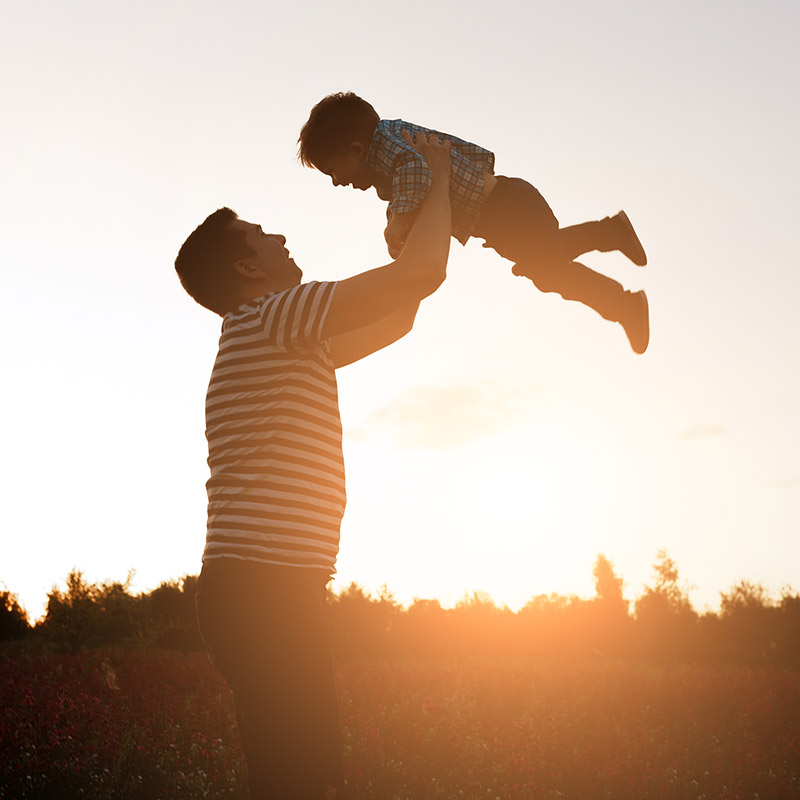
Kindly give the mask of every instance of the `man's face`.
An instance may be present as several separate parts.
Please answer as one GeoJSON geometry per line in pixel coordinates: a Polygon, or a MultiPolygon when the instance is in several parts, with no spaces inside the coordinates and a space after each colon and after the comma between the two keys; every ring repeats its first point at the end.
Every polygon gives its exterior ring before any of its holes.
{"type": "Polygon", "coordinates": [[[351,185],[355,188],[363,191],[370,188],[373,184],[371,173],[367,168],[366,161],[366,150],[360,142],[353,142],[345,153],[337,156],[331,156],[318,166],[319,170],[331,178],[334,186],[346,186],[351,185]]]}
{"type": "Polygon", "coordinates": [[[243,231],[246,243],[254,254],[246,260],[261,269],[268,278],[275,291],[280,291],[300,284],[303,272],[290,257],[289,252],[285,245],[286,241],[284,235],[265,233],[260,225],[237,219],[230,224],[233,229],[243,231]]]}

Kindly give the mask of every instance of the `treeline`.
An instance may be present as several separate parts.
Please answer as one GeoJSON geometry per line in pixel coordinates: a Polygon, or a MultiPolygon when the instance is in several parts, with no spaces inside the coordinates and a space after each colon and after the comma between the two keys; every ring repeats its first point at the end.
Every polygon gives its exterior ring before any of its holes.
{"type": "MultiPolygon", "coordinates": [[[[535,596],[518,612],[496,606],[488,595],[476,593],[447,610],[436,600],[417,599],[407,608],[398,603],[386,588],[374,597],[354,583],[338,594],[329,593],[331,633],[334,649],[339,658],[501,654],[507,655],[594,656],[688,662],[719,662],[800,667],[800,596],[786,589],[776,600],[763,586],[743,580],[721,595],[720,612],[699,613],[691,606],[686,589],[680,584],[678,568],[665,551],[658,552],[653,579],[633,603],[623,598],[623,582],[608,559],[600,554],[594,566],[595,596],[589,599],[552,594],[535,596]]],[[[195,575],[163,583],[151,592],[131,595],[129,581],[90,585],[77,570],[68,576],[65,591],[54,587],[49,595],[45,618],[32,627],[13,594],[0,591],[0,640],[20,640],[73,653],[85,648],[114,644],[141,645],[183,649],[202,649],[194,617],[195,575]]]]}

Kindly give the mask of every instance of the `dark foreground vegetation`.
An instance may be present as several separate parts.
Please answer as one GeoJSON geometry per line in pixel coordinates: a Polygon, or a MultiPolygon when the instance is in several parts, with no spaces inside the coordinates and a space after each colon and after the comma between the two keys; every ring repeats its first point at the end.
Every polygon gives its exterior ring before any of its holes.
{"type": "MultiPolygon", "coordinates": [[[[656,665],[597,658],[467,657],[441,655],[434,658],[349,659],[339,662],[338,679],[350,800],[587,800],[608,799],[729,800],[785,800],[800,797],[800,675],[795,671],[766,667],[656,665]]],[[[202,653],[118,648],[86,651],[76,655],[21,652],[0,656],[3,680],[0,684],[0,797],[51,800],[85,797],[94,800],[186,800],[242,797],[243,765],[229,692],[202,653]]]]}
{"type": "MultiPolygon", "coordinates": [[[[579,800],[641,798],[708,800],[786,800],[800,797],[800,600],[788,591],[775,600],[762,587],[742,582],[723,595],[719,614],[696,614],[680,586],[675,564],[661,552],[652,583],[630,608],[622,596],[622,582],[603,556],[595,564],[596,597],[535,597],[517,614],[496,607],[488,597],[474,595],[450,610],[424,599],[402,609],[387,591],[373,598],[354,585],[330,598],[350,800],[478,800],[579,800]]],[[[75,571],[63,591],[52,590],[45,619],[32,628],[11,593],[0,593],[0,709],[0,798],[181,800],[242,797],[243,765],[229,692],[204,655],[192,618],[195,577],[166,583],[151,592],[133,597],[125,584],[90,585],[75,571]]]]}

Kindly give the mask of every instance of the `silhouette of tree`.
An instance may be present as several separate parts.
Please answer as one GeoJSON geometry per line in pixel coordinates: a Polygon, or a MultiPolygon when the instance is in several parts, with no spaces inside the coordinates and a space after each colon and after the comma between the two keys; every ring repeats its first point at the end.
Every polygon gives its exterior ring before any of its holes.
{"type": "Polygon", "coordinates": [[[613,564],[602,554],[598,554],[593,570],[597,602],[609,610],[613,614],[627,615],[629,603],[624,598],[622,592],[624,583],[622,579],[616,575],[613,564]]]}
{"type": "Polygon", "coordinates": [[[514,621],[512,612],[505,607],[498,607],[488,593],[475,591],[458,602],[450,615],[450,624],[453,630],[454,644],[461,650],[476,652],[496,651],[500,649],[508,649],[512,645],[513,625],[514,621]]]}
{"type": "Polygon", "coordinates": [[[398,633],[400,650],[407,653],[430,653],[441,652],[451,648],[453,644],[451,627],[448,623],[449,615],[438,600],[414,598],[413,602],[405,612],[398,615],[395,627],[398,633]]]}
{"type": "MultiPolygon", "coordinates": [[[[416,599],[406,611],[384,585],[375,597],[353,582],[337,595],[328,590],[331,637],[338,658],[410,655],[427,656],[448,652],[466,655],[540,653],[569,656],[637,653],[650,658],[781,664],[800,667],[800,596],[786,588],[776,602],[762,585],[742,580],[721,596],[721,612],[698,615],[691,605],[676,564],[662,548],[653,565],[653,579],[634,602],[635,618],[629,617],[629,603],[623,595],[624,584],[608,558],[599,554],[593,568],[596,595],[591,599],[553,594],[534,596],[517,614],[499,606],[484,592],[469,593],[451,609],[444,609],[438,600],[416,599]]],[[[91,585],[76,568],[67,577],[65,591],[54,586],[48,597],[47,616],[35,628],[35,638],[75,652],[83,647],[134,641],[169,648],[203,648],[195,622],[194,604],[197,576],[167,581],[146,594],[130,595],[131,572],[126,581],[91,585]]],[[[22,635],[29,629],[27,618],[13,594],[0,591],[0,640],[22,635]]]]}
{"type": "Polygon", "coordinates": [[[139,610],[140,624],[145,636],[156,644],[165,647],[183,649],[200,649],[204,646],[197,626],[195,611],[195,598],[198,576],[187,575],[180,579],[162,582],[157,588],[142,596],[139,610]]]}
{"type": "Polygon", "coordinates": [[[720,622],[724,649],[728,658],[732,658],[737,661],[760,663],[776,660],[779,619],[778,609],[763,584],[742,580],[730,589],[728,593],[721,593],[720,622]]]}
{"type": "Polygon", "coordinates": [[[27,614],[19,604],[18,597],[7,590],[0,592],[0,641],[17,640],[22,639],[30,630],[27,614]]]}
{"type": "Polygon", "coordinates": [[[784,587],[779,605],[780,631],[780,637],[777,643],[779,660],[785,664],[800,665],[800,595],[793,593],[790,587],[784,587]]]}
{"type": "Polygon", "coordinates": [[[591,603],[576,596],[564,596],[553,593],[549,595],[538,595],[532,598],[528,602],[518,613],[521,627],[533,650],[548,652],[574,653],[594,648],[595,643],[590,641],[593,622],[590,611],[591,603]]]}
{"type": "Polygon", "coordinates": [[[587,638],[598,650],[619,652],[625,643],[629,627],[630,619],[628,615],[629,602],[623,597],[624,580],[616,575],[613,564],[604,554],[598,554],[593,570],[596,596],[593,602],[594,628],[587,638]]]}
{"type": "Polygon", "coordinates": [[[376,600],[357,583],[353,582],[338,595],[329,595],[329,616],[334,649],[341,655],[374,655],[391,649],[391,632],[401,608],[387,588],[383,586],[376,600]]]}
{"type": "Polygon", "coordinates": [[[695,649],[698,617],[691,605],[687,590],[680,587],[678,567],[662,548],[657,554],[653,568],[655,579],[653,586],[645,585],[644,592],[635,602],[636,631],[638,643],[644,655],[651,658],[692,658],[695,649]]]}
{"type": "Polygon", "coordinates": [[[101,585],[87,583],[81,571],[73,568],[66,580],[66,593],[54,586],[48,596],[47,612],[40,629],[54,642],[75,654],[82,647],[115,642],[134,634],[136,629],[134,611],[136,600],[128,592],[133,575],[131,571],[124,583],[114,582],[101,585]]]}

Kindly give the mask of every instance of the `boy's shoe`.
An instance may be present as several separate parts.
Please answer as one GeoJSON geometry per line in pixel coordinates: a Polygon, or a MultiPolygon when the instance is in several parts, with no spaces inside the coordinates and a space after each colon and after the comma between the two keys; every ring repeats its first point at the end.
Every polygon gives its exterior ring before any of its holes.
{"type": "Polygon", "coordinates": [[[644,249],[625,211],[621,211],[611,219],[615,221],[619,237],[619,244],[617,249],[621,252],[635,264],[639,266],[645,266],[647,263],[647,257],[644,249]]]}
{"type": "Polygon", "coordinates": [[[650,335],[649,320],[649,304],[644,291],[632,292],[625,291],[624,295],[623,306],[619,321],[623,327],[628,338],[631,346],[635,353],[640,354],[644,353],[648,347],[650,335]]]}

